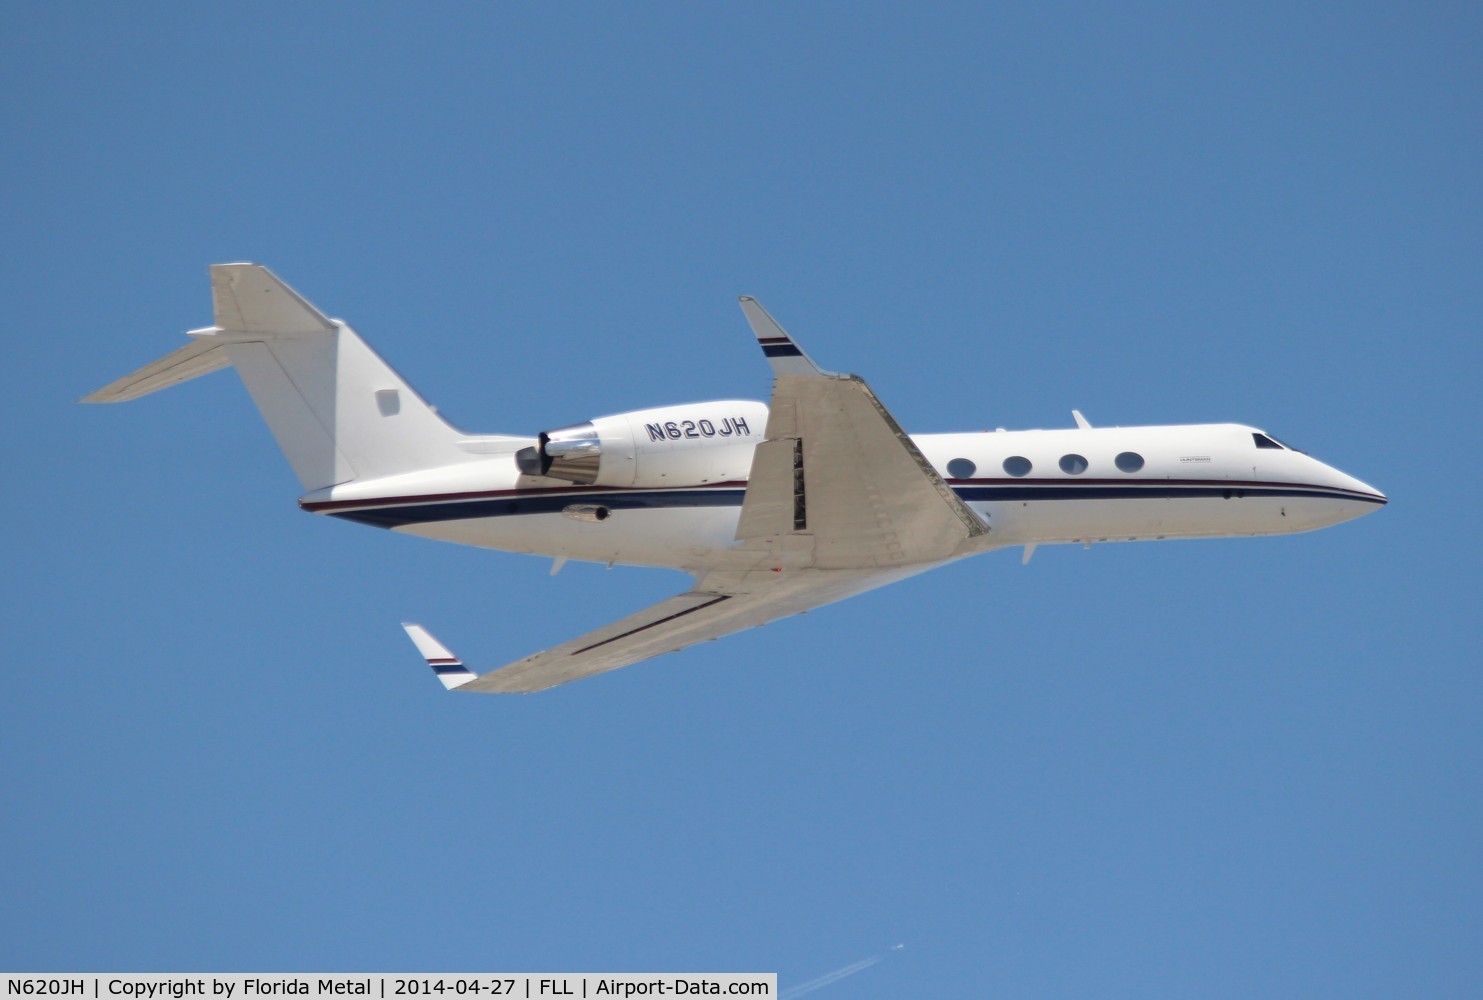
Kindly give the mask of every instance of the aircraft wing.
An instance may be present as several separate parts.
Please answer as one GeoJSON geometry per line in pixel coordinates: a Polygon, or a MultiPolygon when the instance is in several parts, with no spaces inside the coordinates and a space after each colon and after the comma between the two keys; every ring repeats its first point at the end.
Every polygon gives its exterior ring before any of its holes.
{"type": "Polygon", "coordinates": [[[463,665],[462,661],[419,625],[405,624],[404,628],[446,688],[464,691],[499,693],[530,693],[574,681],[799,613],[878,587],[932,567],[925,565],[894,571],[808,571],[778,574],[770,570],[708,573],[697,580],[695,588],[565,643],[479,676],[463,665]]]}
{"type": "Polygon", "coordinates": [[[765,440],[757,448],[736,536],[747,547],[775,550],[780,564],[834,569],[902,566],[951,558],[967,543],[988,533],[988,526],[958,498],[861,378],[821,371],[755,299],[742,298],[742,307],[776,374],[765,440]]]}
{"type": "Polygon", "coordinates": [[[757,448],[739,519],[736,546],[727,567],[700,572],[692,589],[571,641],[480,676],[475,674],[420,626],[404,626],[429,664],[449,689],[489,692],[532,692],[573,681],[812,609],[909,576],[980,548],[989,528],[946,484],[861,378],[822,371],[754,299],[743,297],[741,305],[776,376],[765,440],[757,448]]]}

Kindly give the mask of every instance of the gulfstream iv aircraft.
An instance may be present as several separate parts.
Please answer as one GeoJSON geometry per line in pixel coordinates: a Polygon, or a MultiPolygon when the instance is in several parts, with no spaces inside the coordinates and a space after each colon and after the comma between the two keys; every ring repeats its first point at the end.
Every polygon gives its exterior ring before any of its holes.
{"type": "Polygon", "coordinates": [[[214,326],[189,332],[190,344],[85,398],[89,402],[127,401],[230,365],[236,369],[304,488],[303,510],[432,539],[567,559],[676,568],[694,577],[689,590],[609,625],[491,672],[476,675],[418,624],[403,626],[447,689],[531,693],[812,609],[984,551],[1022,546],[1026,562],[1040,544],[1290,534],[1355,519],[1387,503],[1382,493],[1255,428],[1234,424],[1094,428],[1077,411],[1072,429],[908,435],[860,377],[826,372],[749,296],[740,305],[774,376],[770,402],[722,400],[628,412],[527,436],[465,434],[449,425],[343,321],[329,318],[259,264],[212,265],[214,326]]]}

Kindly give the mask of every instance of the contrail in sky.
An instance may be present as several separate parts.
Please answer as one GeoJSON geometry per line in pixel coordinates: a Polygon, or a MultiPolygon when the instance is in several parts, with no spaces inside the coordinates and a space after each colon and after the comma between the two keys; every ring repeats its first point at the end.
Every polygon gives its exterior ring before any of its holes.
{"type": "Polygon", "coordinates": [[[894,946],[886,952],[854,963],[833,971],[780,993],[779,1000],[794,1000],[821,989],[864,970],[878,963],[893,953],[904,949],[903,943],[894,946]]]}

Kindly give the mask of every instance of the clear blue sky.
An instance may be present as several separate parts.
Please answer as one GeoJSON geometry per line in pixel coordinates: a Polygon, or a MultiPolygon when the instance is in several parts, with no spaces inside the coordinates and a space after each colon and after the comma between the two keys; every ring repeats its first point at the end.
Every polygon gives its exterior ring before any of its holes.
{"type": "Polygon", "coordinates": [[[703,4],[13,4],[0,31],[0,225],[10,402],[4,432],[6,692],[0,706],[0,968],[43,970],[775,970],[794,985],[905,943],[907,948],[816,996],[1469,996],[1482,980],[1478,453],[1483,14],[1472,4],[1015,5],[703,4]],[[1072,406],[1105,424],[1242,420],[1265,428],[1389,493],[1390,507],[1358,522],[1295,538],[1062,548],[985,556],[842,605],[535,697],[446,696],[397,627],[420,619],[482,669],[546,647],[680,589],[678,574],[572,564],[553,580],[544,560],[444,546],[300,514],[295,480],[230,372],[120,407],[78,407],[76,398],[164,353],[209,319],[208,263],[263,261],[329,313],[347,318],[460,427],[522,434],[646,405],[767,394],[769,380],[734,298],[756,294],[824,366],[862,373],[909,430],[1070,426],[1072,406]]]}

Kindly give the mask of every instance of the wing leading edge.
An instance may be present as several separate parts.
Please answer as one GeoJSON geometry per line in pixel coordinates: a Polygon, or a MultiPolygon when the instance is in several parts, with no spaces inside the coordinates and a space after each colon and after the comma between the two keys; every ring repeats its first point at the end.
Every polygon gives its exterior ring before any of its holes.
{"type": "Polygon", "coordinates": [[[446,689],[490,693],[530,693],[578,680],[796,614],[870,590],[932,567],[918,566],[902,571],[813,571],[806,573],[777,574],[767,571],[709,574],[698,580],[695,588],[552,648],[479,676],[471,672],[458,657],[416,624],[403,626],[446,689]]]}

